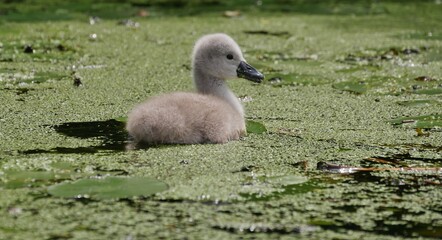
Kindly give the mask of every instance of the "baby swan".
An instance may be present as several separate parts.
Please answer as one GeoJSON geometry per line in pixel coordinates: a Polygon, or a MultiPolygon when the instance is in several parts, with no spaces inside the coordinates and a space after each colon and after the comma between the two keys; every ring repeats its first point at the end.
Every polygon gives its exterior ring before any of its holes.
{"type": "Polygon", "coordinates": [[[185,144],[208,143],[225,143],[231,140],[236,140],[245,134],[244,110],[238,99],[228,87],[225,80],[231,78],[240,77],[259,83],[264,79],[264,75],[246,63],[239,47],[235,41],[227,35],[218,33],[203,36],[196,42],[192,57],[193,80],[198,93],[178,92],[154,97],[134,108],[129,114],[126,128],[133,139],[133,147],[142,142],[149,145],[158,144],[185,144]]]}

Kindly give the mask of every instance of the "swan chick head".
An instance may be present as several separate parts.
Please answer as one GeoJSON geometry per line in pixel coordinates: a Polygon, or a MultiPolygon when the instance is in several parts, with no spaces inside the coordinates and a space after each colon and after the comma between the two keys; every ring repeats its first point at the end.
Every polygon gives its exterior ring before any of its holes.
{"type": "Polygon", "coordinates": [[[236,42],[232,38],[225,34],[219,33],[202,36],[196,43],[193,52],[192,63],[194,71],[200,71],[219,79],[229,79],[239,77],[256,82],[260,82],[264,79],[264,75],[247,63],[243,56],[240,48],[236,42]]]}

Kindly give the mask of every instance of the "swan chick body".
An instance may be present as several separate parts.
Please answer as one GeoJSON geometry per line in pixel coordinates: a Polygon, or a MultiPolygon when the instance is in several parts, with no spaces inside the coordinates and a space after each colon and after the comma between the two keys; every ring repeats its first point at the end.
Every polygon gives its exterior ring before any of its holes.
{"type": "Polygon", "coordinates": [[[225,143],[232,140],[237,140],[246,133],[243,108],[237,97],[230,90],[224,80],[233,78],[240,77],[259,83],[264,77],[261,73],[246,63],[239,47],[234,40],[224,34],[211,34],[202,37],[196,42],[192,56],[192,62],[193,78],[197,93],[177,92],[154,97],[145,102],[138,105],[129,113],[126,129],[133,138],[134,146],[140,143],[153,144],[185,144],[208,143],[225,143]]]}

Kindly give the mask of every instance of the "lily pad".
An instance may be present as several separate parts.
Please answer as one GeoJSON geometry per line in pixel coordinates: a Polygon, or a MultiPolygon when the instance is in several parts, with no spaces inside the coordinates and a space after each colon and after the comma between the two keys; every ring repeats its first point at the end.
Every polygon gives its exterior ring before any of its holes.
{"type": "Polygon", "coordinates": [[[285,175],[283,176],[278,176],[270,177],[266,178],[266,181],[273,184],[279,184],[277,185],[287,186],[299,184],[304,183],[308,181],[308,178],[304,176],[294,175],[285,175]]]}
{"type": "Polygon", "coordinates": [[[155,179],[147,177],[105,177],[107,178],[83,179],[73,182],[67,182],[55,185],[48,188],[48,192],[52,195],[57,197],[74,198],[110,199],[127,198],[138,196],[149,196],[168,189],[168,185],[155,179]]]}
{"type": "Polygon", "coordinates": [[[13,189],[25,187],[35,187],[43,185],[61,176],[56,176],[55,173],[46,171],[28,171],[10,170],[4,172],[3,176],[3,180],[0,185],[8,189],[13,189]]]}
{"type": "Polygon", "coordinates": [[[417,128],[428,129],[434,128],[437,127],[442,127],[442,114],[437,114],[433,115],[427,115],[411,117],[403,117],[394,119],[389,121],[390,123],[394,125],[413,124],[413,127],[417,128]]]}
{"type": "Polygon", "coordinates": [[[288,74],[271,74],[267,76],[267,83],[268,83],[275,87],[292,86],[303,86],[305,85],[310,86],[314,86],[327,83],[327,79],[318,77],[313,75],[305,74],[290,73],[288,74]]]}
{"type": "Polygon", "coordinates": [[[368,91],[368,85],[364,82],[361,81],[357,82],[351,81],[347,81],[349,82],[342,82],[334,84],[333,83],[333,88],[344,91],[348,91],[357,94],[362,94],[368,91]]]}
{"type": "Polygon", "coordinates": [[[248,120],[247,119],[246,124],[247,133],[252,133],[261,134],[267,131],[267,130],[264,124],[262,124],[262,123],[250,120],[248,120]]]}

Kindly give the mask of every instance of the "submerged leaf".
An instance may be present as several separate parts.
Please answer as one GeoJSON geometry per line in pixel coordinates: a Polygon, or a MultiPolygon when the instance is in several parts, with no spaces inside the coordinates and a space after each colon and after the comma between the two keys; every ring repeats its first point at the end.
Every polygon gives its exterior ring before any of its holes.
{"type": "Polygon", "coordinates": [[[48,188],[48,192],[53,196],[70,198],[75,197],[89,197],[97,199],[104,199],[127,198],[137,196],[149,196],[159,192],[167,190],[168,188],[167,184],[152,178],[146,177],[108,177],[100,179],[83,179],[72,182],[67,182],[55,185],[48,188]]]}
{"type": "Polygon", "coordinates": [[[266,132],[267,130],[264,124],[262,124],[262,123],[250,120],[248,120],[247,119],[246,124],[247,133],[253,133],[260,134],[266,132]]]}

